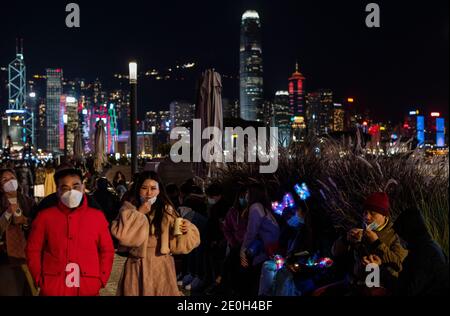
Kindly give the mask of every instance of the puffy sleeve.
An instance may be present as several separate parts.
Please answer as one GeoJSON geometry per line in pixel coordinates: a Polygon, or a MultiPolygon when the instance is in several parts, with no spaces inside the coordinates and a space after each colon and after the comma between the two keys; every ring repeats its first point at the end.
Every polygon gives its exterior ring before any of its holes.
{"type": "Polygon", "coordinates": [[[134,248],[139,247],[148,239],[149,235],[149,225],[148,220],[145,215],[136,210],[136,209],[130,202],[125,202],[121,209],[120,209],[118,217],[112,222],[111,227],[111,232],[114,237],[119,241],[122,246],[134,248]]]}
{"type": "MultiPolygon", "coordinates": [[[[187,254],[200,245],[200,235],[199,231],[195,225],[191,223],[187,232],[184,234],[177,236],[171,235],[170,242],[170,250],[172,254],[187,254]]],[[[187,219],[184,220],[190,223],[187,219]]]]}

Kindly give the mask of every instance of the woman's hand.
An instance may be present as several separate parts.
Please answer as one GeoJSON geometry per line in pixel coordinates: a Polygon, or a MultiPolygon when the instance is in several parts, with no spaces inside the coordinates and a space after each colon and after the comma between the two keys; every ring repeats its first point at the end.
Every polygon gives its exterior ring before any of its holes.
{"type": "Polygon", "coordinates": [[[368,229],[364,230],[364,236],[372,243],[376,241],[377,239],[378,241],[378,235],[374,232],[370,230],[366,230],[368,229]]]}
{"type": "Polygon", "coordinates": [[[26,216],[21,215],[19,216],[13,216],[13,223],[17,225],[27,225],[28,223],[28,218],[24,217],[26,216]]]}
{"type": "Polygon", "coordinates": [[[372,255],[372,254],[368,256],[364,256],[362,259],[362,264],[365,266],[369,264],[377,264],[379,267],[382,263],[382,261],[380,257],[376,255],[372,255]]]}
{"type": "Polygon", "coordinates": [[[7,212],[10,214],[14,214],[17,210],[18,209],[18,205],[16,204],[10,204],[10,207],[7,208],[6,211],[7,212]]]}
{"type": "Polygon", "coordinates": [[[187,233],[189,229],[192,224],[187,220],[184,219],[182,222],[180,229],[183,234],[187,233]]]}
{"type": "Polygon", "coordinates": [[[143,214],[145,215],[145,214],[149,213],[151,209],[151,205],[147,201],[143,203],[142,204],[139,208],[138,211],[143,214]]]}

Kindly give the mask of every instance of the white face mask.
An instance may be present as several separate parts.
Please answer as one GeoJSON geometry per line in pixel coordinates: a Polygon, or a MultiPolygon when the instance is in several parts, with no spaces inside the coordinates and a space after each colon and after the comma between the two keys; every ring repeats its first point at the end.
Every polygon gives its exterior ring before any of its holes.
{"type": "Polygon", "coordinates": [[[18,183],[16,179],[12,179],[3,184],[3,189],[5,193],[8,193],[17,191],[18,185],[18,183]]]}
{"type": "Polygon", "coordinates": [[[377,230],[379,226],[375,221],[373,222],[366,227],[367,230],[376,231],[376,228],[377,230]]]}
{"type": "Polygon", "coordinates": [[[145,203],[145,202],[149,203],[150,206],[154,204],[156,202],[157,198],[157,196],[154,197],[147,200],[146,199],[146,198],[141,197],[141,203],[145,203]]]}
{"type": "Polygon", "coordinates": [[[156,202],[157,198],[157,196],[154,197],[149,199],[148,202],[148,204],[149,202],[151,206],[152,205],[156,202]]]}
{"type": "Polygon", "coordinates": [[[69,208],[75,208],[79,206],[83,197],[83,193],[77,190],[72,190],[65,192],[60,198],[62,203],[69,208]]]}
{"type": "Polygon", "coordinates": [[[216,204],[216,200],[213,198],[208,198],[208,204],[212,206],[216,204]]]}

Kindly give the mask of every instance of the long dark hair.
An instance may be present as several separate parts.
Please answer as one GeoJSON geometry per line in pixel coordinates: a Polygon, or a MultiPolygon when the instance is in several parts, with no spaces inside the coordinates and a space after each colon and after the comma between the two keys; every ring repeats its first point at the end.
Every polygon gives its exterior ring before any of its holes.
{"type": "Polygon", "coordinates": [[[240,203],[240,197],[245,193],[248,191],[247,187],[243,185],[241,185],[237,188],[233,206],[233,208],[237,210],[240,215],[243,215],[244,210],[248,210],[249,204],[245,207],[242,207],[240,203]]]}
{"type": "Polygon", "coordinates": [[[151,207],[150,213],[154,211],[154,216],[150,224],[155,226],[156,232],[159,235],[161,232],[161,226],[163,218],[165,213],[172,216],[172,214],[169,214],[166,209],[169,205],[175,212],[175,216],[179,216],[176,211],[174,206],[168,197],[164,185],[155,171],[144,171],[138,176],[134,190],[135,191],[133,204],[138,208],[142,205],[140,194],[140,190],[143,184],[147,180],[153,180],[158,183],[160,192],[155,203],[151,207]]]}
{"type": "Polygon", "coordinates": [[[249,198],[248,205],[249,209],[253,204],[257,203],[261,203],[264,207],[264,211],[267,215],[267,211],[272,212],[271,202],[270,202],[267,191],[264,185],[259,183],[253,183],[248,186],[249,198]]]}
{"type": "Polygon", "coordinates": [[[125,176],[121,171],[117,171],[114,177],[113,182],[113,183],[115,186],[118,185],[119,181],[119,176],[123,179],[120,179],[126,181],[126,177],[125,176]]]}

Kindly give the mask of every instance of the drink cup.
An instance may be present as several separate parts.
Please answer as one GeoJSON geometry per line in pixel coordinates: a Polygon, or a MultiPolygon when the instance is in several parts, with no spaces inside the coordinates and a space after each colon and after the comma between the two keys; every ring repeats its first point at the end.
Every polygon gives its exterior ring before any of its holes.
{"type": "Polygon", "coordinates": [[[181,217],[177,217],[179,218],[176,218],[174,226],[174,235],[177,236],[182,235],[181,227],[183,222],[183,218],[181,217]]]}

